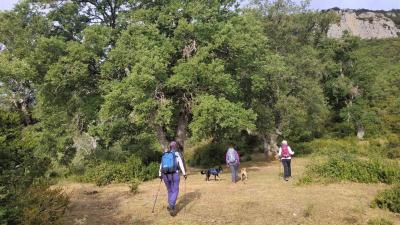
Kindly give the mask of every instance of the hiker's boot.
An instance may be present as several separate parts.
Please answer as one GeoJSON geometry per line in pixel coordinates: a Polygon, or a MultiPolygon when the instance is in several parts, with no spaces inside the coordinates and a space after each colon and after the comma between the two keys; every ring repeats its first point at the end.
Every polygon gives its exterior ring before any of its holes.
{"type": "Polygon", "coordinates": [[[176,208],[177,207],[174,206],[170,207],[170,208],[169,212],[171,216],[176,216],[177,213],[176,208]]]}
{"type": "Polygon", "coordinates": [[[168,205],[167,207],[167,211],[170,212],[171,212],[172,208],[172,206],[168,205]]]}

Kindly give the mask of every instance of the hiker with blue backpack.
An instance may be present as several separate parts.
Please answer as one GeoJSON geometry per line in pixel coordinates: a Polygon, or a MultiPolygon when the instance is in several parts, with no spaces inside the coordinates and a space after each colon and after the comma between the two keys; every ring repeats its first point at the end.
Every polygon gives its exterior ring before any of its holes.
{"type": "Polygon", "coordinates": [[[187,177],[186,173],[182,158],[180,154],[177,150],[177,144],[174,140],[170,144],[169,149],[165,150],[162,156],[159,173],[159,178],[164,181],[167,189],[168,195],[168,204],[167,209],[171,216],[175,216],[177,212],[175,207],[177,199],[179,192],[180,175],[178,169],[179,167],[186,181],[187,177]]]}
{"type": "Polygon", "coordinates": [[[238,170],[240,163],[240,158],[238,152],[234,149],[233,144],[230,144],[228,150],[226,154],[226,161],[227,167],[229,167],[231,169],[232,183],[236,183],[237,181],[238,175],[237,177],[238,170]]]}
{"type": "Polygon", "coordinates": [[[291,177],[291,156],[295,154],[294,153],[291,149],[286,140],[283,140],[282,143],[281,147],[279,149],[278,156],[279,156],[281,161],[284,168],[284,176],[283,176],[285,181],[288,181],[288,178],[291,177]]]}

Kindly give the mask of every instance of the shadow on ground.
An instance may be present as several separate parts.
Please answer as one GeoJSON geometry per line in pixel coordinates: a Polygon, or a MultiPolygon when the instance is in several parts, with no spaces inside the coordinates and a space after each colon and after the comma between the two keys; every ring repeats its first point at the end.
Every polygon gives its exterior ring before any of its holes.
{"type": "Polygon", "coordinates": [[[177,210],[177,214],[178,213],[182,210],[190,203],[195,200],[200,199],[201,195],[202,194],[198,191],[200,190],[195,190],[194,192],[190,192],[183,195],[180,201],[178,202],[176,206],[177,210]]]}

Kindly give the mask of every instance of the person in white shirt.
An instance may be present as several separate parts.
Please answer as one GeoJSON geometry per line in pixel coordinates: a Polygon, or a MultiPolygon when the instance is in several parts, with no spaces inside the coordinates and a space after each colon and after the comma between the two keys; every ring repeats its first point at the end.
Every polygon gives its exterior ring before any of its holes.
{"type": "Polygon", "coordinates": [[[185,179],[187,179],[185,168],[183,164],[182,158],[177,150],[177,143],[174,141],[170,143],[170,148],[165,150],[160,167],[159,174],[159,178],[163,180],[166,186],[168,194],[168,205],[167,209],[170,213],[171,216],[175,216],[177,212],[175,207],[177,198],[179,193],[179,187],[180,179],[178,167],[180,169],[185,179]],[[167,162],[171,156],[173,161],[172,163],[167,162]],[[163,161],[166,163],[163,165],[163,161]],[[170,153],[173,154],[166,155],[170,153]],[[165,156],[165,161],[164,159],[165,156]]]}
{"type": "Polygon", "coordinates": [[[283,140],[282,143],[281,147],[279,149],[278,156],[279,156],[284,168],[284,176],[283,176],[285,181],[288,181],[288,178],[291,177],[291,156],[295,154],[294,153],[291,149],[286,140],[283,140]]]}

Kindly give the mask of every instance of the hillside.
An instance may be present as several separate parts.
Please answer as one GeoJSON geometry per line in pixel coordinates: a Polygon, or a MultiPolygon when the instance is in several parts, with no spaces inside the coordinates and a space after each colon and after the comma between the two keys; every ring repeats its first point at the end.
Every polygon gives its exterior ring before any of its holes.
{"type": "Polygon", "coordinates": [[[127,185],[121,184],[115,184],[100,188],[92,184],[70,183],[63,183],[63,187],[71,197],[71,203],[65,217],[66,224],[94,224],[213,224],[304,224],[313,225],[322,224],[329,225],[366,224],[372,218],[385,218],[392,221],[397,221],[395,225],[400,225],[400,216],[381,209],[373,209],[368,206],[378,191],[389,187],[382,184],[368,184],[344,183],[324,185],[318,184],[303,186],[295,185],[309,159],[305,158],[298,158],[293,161],[293,180],[285,182],[278,176],[280,165],[277,161],[269,164],[262,162],[254,162],[243,164],[249,171],[249,181],[245,184],[240,182],[235,185],[230,184],[229,175],[226,170],[221,176],[222,180],[205,182],[198,170],[191,168],[187,183],[186,195],[184,198],[184,182],[181,182],[178,204],[179,214],[175,217],[171,217],[166,211],[166,195],[164,183],[161,188],[154,215],[151,211],[154,195],[159,184],[159,179],[143,183],[139,188],[139,193],[135,195],[131,194],[127,185]]]}

